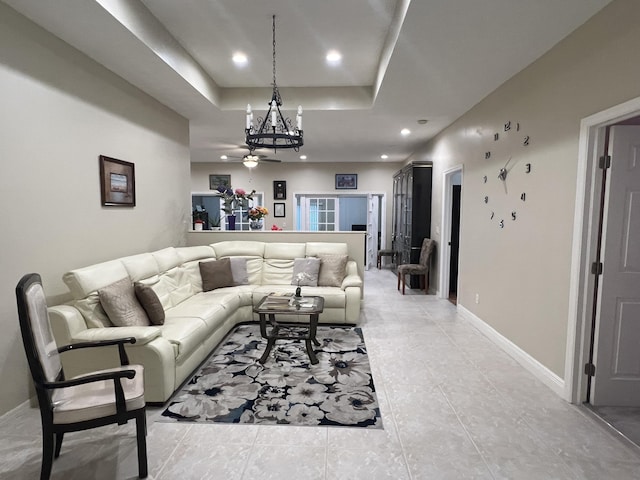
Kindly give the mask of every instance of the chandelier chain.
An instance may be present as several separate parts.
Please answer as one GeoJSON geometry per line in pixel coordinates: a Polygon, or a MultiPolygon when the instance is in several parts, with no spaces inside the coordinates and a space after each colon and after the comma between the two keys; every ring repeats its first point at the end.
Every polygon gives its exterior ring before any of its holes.
{"type": "Polygon", "coordinates": [[[275,89],[276,87],[276,40],[275,33],[276,35],[275,26],[275,15],[273,15],[272,20],[272,32],[273,60],[273,85],[275,89]]]}

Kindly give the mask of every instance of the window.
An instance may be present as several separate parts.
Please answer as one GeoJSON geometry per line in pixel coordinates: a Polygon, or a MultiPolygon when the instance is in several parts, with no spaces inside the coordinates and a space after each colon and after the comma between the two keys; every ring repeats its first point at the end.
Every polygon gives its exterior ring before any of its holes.
{"type": "Polygon", "coordinates": [[[298,210],[297,223],[297,230],[316,231],[339,231],[339,221],[338,202],[337,197],[305,197],[303,196],[298,198],[297,206],[298,210]]]}

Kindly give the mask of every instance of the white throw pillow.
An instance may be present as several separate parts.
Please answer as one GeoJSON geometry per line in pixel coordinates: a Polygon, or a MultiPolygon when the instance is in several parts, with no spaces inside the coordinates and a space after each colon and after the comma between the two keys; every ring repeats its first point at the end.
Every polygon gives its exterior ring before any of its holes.
{"type": "Polygon", "coordinates": [[[310,286],[314,287],[318,286],[318,277],[321,263],[319,258],[311,257],[306,258],[298,258],[294,259],[294,264],[291,284],[299,286],[310,286]]]}

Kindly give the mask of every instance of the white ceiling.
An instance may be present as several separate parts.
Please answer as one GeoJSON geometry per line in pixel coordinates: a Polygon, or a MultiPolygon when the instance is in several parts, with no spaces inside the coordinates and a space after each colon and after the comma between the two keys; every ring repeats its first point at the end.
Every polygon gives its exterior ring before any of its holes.
{"type": "Polygon", "coordinates": [[[305,143],[299,154],[289,151],[258,151],[273,158],[299,162],[298,155],[306,153],[309,162],[381,162],[380,155],[386,153],[389,161],[401,161],[498,87],[552,47],[612,0],[132,0],[1,0],[190,120],[192,162],[219,162],[222,154],[241,156],[247,103],[260,115],[271,97],[272,67],[271,15],[276,14],[277,80],[283,100],[283,113],[293,119],[298,104],[303,105],[305,143]],[[344,57],[339,68],[326,66],[325,55],[329,49],[338,49],[344,57]],[[248,66],[236,68],[230,57],[238,50],[250,57],[248,66]],[[410,128],[413,134],[402,138],[400,129],[410,128]],[[427,125],[418,125],[418,119],[428,119],[427,125]]]}

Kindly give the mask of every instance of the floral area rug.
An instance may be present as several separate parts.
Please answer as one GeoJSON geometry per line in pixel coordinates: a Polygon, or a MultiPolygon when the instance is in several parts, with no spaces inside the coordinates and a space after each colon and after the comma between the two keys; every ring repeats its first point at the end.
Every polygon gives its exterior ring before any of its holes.
{"type": "Polygon", "coordinates": [[[314,348],[319,361],[315,366],[310,363],[303,340],[277,340],[264,366],[257,362],[266,348],[266,340],[262,338],[257,324],[239,325],[217,348],[203,366],[173,398],[158,421],[214,422],[252,424],[283,424],[382,428],[381,416],[361,328],[325,326],[318,327],[316,338],[321,345],[314,348]]]}

